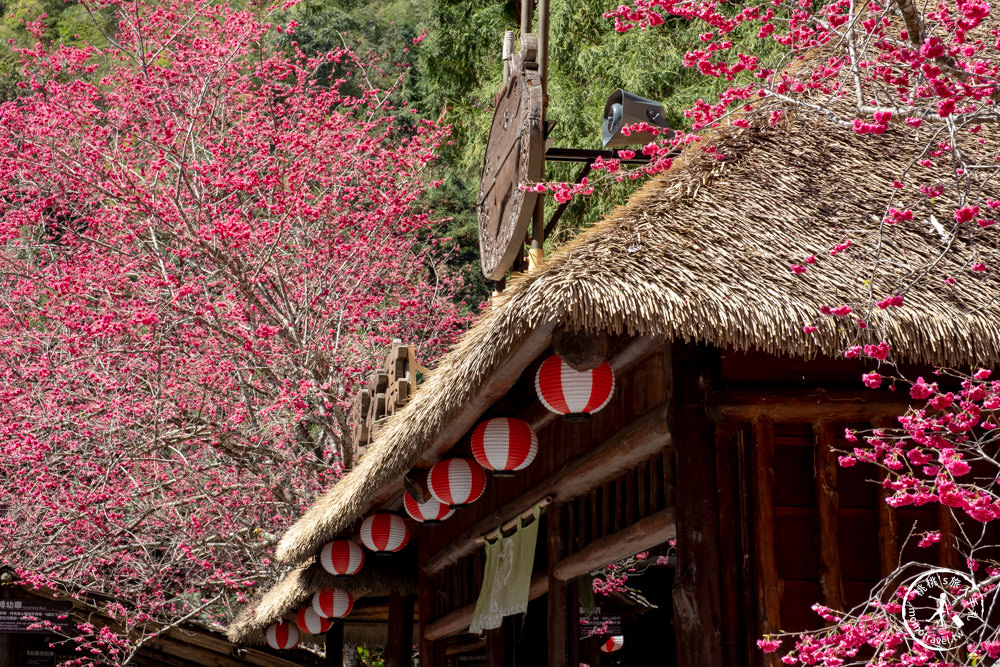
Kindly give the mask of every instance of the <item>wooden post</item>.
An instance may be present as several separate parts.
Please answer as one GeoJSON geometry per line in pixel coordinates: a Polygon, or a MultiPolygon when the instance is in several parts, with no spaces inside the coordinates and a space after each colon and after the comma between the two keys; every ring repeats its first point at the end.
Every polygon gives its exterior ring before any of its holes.
{"type": "Polygon", "coordinates": [[[718,424],[716,432],[716,467],[719,497],[720,562],[722,594],[722,640],[724,657],[727,665],[736,665],[740,663],[743,621],[742,616],[741,579],[743,552],[740,537],[740,522],[738,498],[740,468],[736,444],[737,428],[730,424],[718,424]]]}
{"type": "Polygon", "coordinates": [[[571,667],[575,667],[580,664],[580,651],[579,580],[568,583],[566,590],[567,626],[567,643],[568,663],[571,667]]]}
{"type": "Polygon", "coordinates": [[[565,547],[563,531],[563,518],[564,508],[560,506],[552,506],[546,514],[547,529],[548,585],[548,667],[567,667],[567,583],[557,580],[554,573],[556,565],[565,555],[565,547]]]}
{"type": "Polygon", "coordinates": [[[505,645],[504,634],[506,623],[506,618],[504,623],[501,627],[486,631],[486,667],[504,667],[505,663],[505,645]]]}
{"type": "Polygon", "coordinates": [[[706,399],[710,386],[710,375],[715,359],[711,351],[703,346],[683,345],[672,358],[672,376],[666,385],[673,389],[671,428],[676,446],[676,486],[677,562],[673,598],[678,667],[706,667],[722,665],[719,550],[720,545],[714,446],[714,425],[706,413],[706,399]]]}
{"type": "MultiPolygon", "coordinates": [[[[430,576],[426,574],[422,568],[418,568],[418,591],[417,596],[418,618],[418,625],[419,663],[420,667],[434,667],[434,641],[427,636],[427,629],[431,622],[433,613],[432,603],[436,589],[430,576]]],[[[421,546],[419,550],[420,559],[426,558],[426,550],[421,546]]]]}
{"type": "Polygon", "coordinates": [[[325,634],[326,662],[325,660],[326,667],[343,667],[344,641],[344,623],[342,620],[334,623],[330,629],[325,634]]]}
{"type": "MultiPolygon", "coordinates": [[[[900,554],[898,530],[898,519],[895,510],[886,503],[886,499],[891,495],[881,483],[879,489],[878,523],[879,541],[880,576],[886,577],[898,567],[900,554]]],[[[880,418],[875,420],[873,425],[878,428],[892,428],[892,420],[888,418],[880,418]]],[[[884,482],[887,474],[882,470],[880,477],[880,481],[884,482]]]]}
{"type": "Polygon", "coordinates": [[[783,584],[778,573],[775,551],[775,508],[773,491],[774,481],[774,429],[772,420],[766,416],[760,415],[753,419],[754,449],[753,474],[755,491],[753,495],[755,524],[754,537],[757,564],[756,575],[760,608],[761,631],[765,633],[778,631],[780,627],[780,607],[783,584]]]}
{"type": "Polygon", "coordinates": [[[941,503],[938,507],[938,523],[941,536],[940,545],[940,566],[945,568],[956,569],[960,566],[962,560],[957,547],[958,528],[956,520],[951,508],[941,503]]]}
{"type": "Polygon", "coordinates": [[[825,605],[836,610],[845,611],[845,604],[839,547],[839,496],[837,488],[837,473],[838,469],[834,447],[834,424],[828,420],[813,425],[815,440],[815,477],[820,536],[821,583],[825,605]]]}
{"type": "Polygon", "coordinates": [[[410,667],[413,642],[413,597],[405,596],[397,591],[392,591],[389,598],[388,619],[388,645],[389,655],[387,664],[391,667],[410,667]]]}
{"type": "Polygon", "coordinates": [[[0,633],[0,665],[14,665],[14,659],[12,641],[13,635],[6,633],[0,633]]]}

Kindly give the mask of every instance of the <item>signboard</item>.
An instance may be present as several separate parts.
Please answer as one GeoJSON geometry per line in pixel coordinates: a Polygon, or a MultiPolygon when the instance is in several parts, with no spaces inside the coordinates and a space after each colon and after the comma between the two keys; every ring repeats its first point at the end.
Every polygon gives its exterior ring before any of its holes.
{"type": "Polygon", "coordinates": [[[60,631],[68,630],[71,623],[69,616],[73,607],[70,602],[32,598],[30,599],[0,599],[0,633],[43,633],[52,631],[43,627],[35,628],[29,627],[47,620],[52,626],[60,631]]]}
{"type": "Polygon", "coordinates": [[[594,635],[607,636],[622,635],[622,615],[602,612],[601,607],[594,607],[589,615],[585,609],[581,607],[579,611],[580,617],[580,638],[583,639],[594,635]]]}
{"type": "Polygon", "coordinates": [[[537,48],[534,34],[523,34],[521,52],[513,61],[511,74],[499,93],[485,153],[477,208],[482,271],[489,280],[501,280],[520,254],[531,219],[538,193],[520,190],[520,184],[542,181],[544,164],[543,99],[542,83],[535,60],[537,48]]]}
{"type": "Polygon", "coordinates": [[[53,667],[56,663],[56,651],[49,649],[30,649],[25,652],[25,660],[23,663],[24,667],[53,667]]]}

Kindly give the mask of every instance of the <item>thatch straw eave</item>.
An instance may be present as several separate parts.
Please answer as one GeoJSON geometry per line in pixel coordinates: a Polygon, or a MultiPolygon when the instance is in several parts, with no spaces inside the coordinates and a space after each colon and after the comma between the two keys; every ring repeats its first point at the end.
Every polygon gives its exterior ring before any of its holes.
{"type": "MultiPolygon", "coordinates": [[[[276,556],[287,563],[308,560],[329,540],[352,527],[377,499],[400,486],[402,476],[417,463],[425,465],[463,434],[443,439],[440,434],[488,409],[488,385],[501,371],[520,371],[547,346],[554,325],[690,341],[801,358],[838,357],[847,345],[890,339],[897,360],[945,366],[991,365],[1000,362],[1000,282],[997,271],[971,272],[969,266],[987,253],[1000,253],[996,230],[971,226],[943,235],[931,221],[950,221],[958,201],[951,190],[935,198],[910,197],[915,220],[907,224],[884,225],[885,207],[897,194],[888,175],[905,173],[921,155],[923,145],[900,127],[879,136],[861,136],[844,129],[819,124],[811,117],[789,113],[781,127],[728,128],[715,138],[718,156],[691,149],[665,174],[650,181],[624,206],[551,256],[543,267],[513,282],[443,360],[406,407],[387,421],[360,464],[320,498],[282,538],[276,556]],[[906,292],[905,307],[862,311],[858,304],[904,291],[914,282],[917,287],[906,292]],[[818,314],[819,305],[855,307],[850,317],[835,318],[818,314]],[[789,270],[812,255],[818,260],[800,275],[789,270]],[[819,328],[809,336],[802,329],[808,324],[819,328]],[[830,254],[848,241],[850,248],[830,254]]],[[[950,182],[947,170],[925,170],[925,182],[950,182]]],[[[1000,187],[993,182],[982,195],[1000,200],[1000,187]]]]}
{"type": "Polygon", "coordinates": [[[329,574],[317,563],[305,563],[295,567],[276,585],[267,591],[253,604],[245,607],[229,627],[227,635],[230,641],[243,645],[261,645],[266,642],[266,628],[273,623],[289,619],[301,608],[311,603],[311,598],[316,591],[326,588],[336,588],[350,593],[357,599],[370,596],[386,596],[395,591],[405,594],[416,593],[416,572],[401,570],[396,563],[381,565],[368,563],[362,571],[350,577],[336,577],[329,574]]]}

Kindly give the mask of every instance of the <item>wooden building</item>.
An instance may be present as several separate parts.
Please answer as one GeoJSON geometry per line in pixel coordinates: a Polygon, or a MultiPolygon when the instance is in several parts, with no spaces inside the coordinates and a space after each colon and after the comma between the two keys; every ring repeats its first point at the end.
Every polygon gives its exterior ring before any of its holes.
{"type": "MultiPolygon", "coordinates": [[[[319,586],[336,584],[314,561],[326,541],[354,534],[362,517],[378,508],[399,509],[405,475],[414,480],[443,456],[470,454],[470,433],[483,418],[514,415],[532,423],[540,442],[537,460],[511,478],[489,478],[484,496],[435,528],[409,522],[414,542],[399,554],[370,562],[416,580],[411,589],[344,581],[360,593],[369,587],[384,614],[391,665],[409,665],[410,636],[419,648],[420,665],[752,665],[764,662],[754,643],[764,632],[815,627],[814,601],[841,609],[866,598],[871,585],[913,553],[901,547],[912,526],[942,528],[945,546],[954,527],[933,508],[892,511],[881,501],[876,468],[836,466],[845,428],[888,425],[907,408],[908,392],[863,388],[860,374],[878,366],[871,358],[844,359],[846,346],[887,338],[905,376],[929,375],[935,366],[991,366],[1000,361],[1000,310],[996,267],[982,274],[967,269],[975,251],[962,232],[943,237],[927,220],[950,220],[956,203],[948,194],[919,201],[912,224],[881,224],[893,174],[903,173],[919,148],[895,128],[881,136],[862,136],[791,113],[781,125],[724,129],[716,139],[718,157],[690,150],[607,219],[549,257],[543,266],[512,282],[399,413],[387,420],[363,458],[284,535],[276,554],[295,568],[230,625],[231,640],[259,643],[268,624],[293,615],[319,586]],[[551,501],[541,516],[528,611],[480,637],[466,633],[484,572],[481,537],[528,511],[540,501],[551,501]],[[565,330],[604,334],[617,385],[609,405],[586,421],[568,422],[539,403],[534,384],[536,369],[552,352],[553,335],[565,330]],[[581,578],[638,551],[657,561],[635,582],[644,599],[607,598],[625,639],[620,652],[602,654],[592,639],[580,639],[581,578]],[[905,295],[905,306],[836,318],[819,314],[819,305],[857,304],[863,294],[894,295],[916,278],[920,286],[905,295]],[[926,277],[912,273],[942,252],[950,246],[926,277]],[[665,543],[676,536],[676,560],[665,543]],[[789,270],[791,263],[808,267],[801,275],[789,270]]],[[[954,550],[938,545],[920,556],[956,565],[954,550]]]]}

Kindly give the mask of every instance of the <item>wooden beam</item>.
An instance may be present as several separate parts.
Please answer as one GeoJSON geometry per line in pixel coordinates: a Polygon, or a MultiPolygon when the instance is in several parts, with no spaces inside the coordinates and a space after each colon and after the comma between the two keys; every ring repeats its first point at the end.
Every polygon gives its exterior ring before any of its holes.
{"type": "MultiPolygon", "coordinates": [[[[428,623],[424,629],[421,639],[433,642],[455,634],[467,630],[471,622],[475,607],[474,603],[455,610],[435,621],[428,623]]],[[[529,590],[529,600],[534,600],[548,592],[548,577],[546,573],[535,573],[532,577],[529,590]]],[[[422,599],[427,596],[421,596],[422,599]]]]}
{"type": "Polygon", "coordinates": [[[609,564],[658,545],[676,537],[676,526],[674,518],[674,508],[667,508],[644,518],[616,533],[602,537],[557,563],[553,570],[554,578],[565,582],[609,564]]]}
{"type": "Polygon", "coordinates": [[[709,399],[708,414],[715,421],[753,421],[756,417],[764,415],[781,422],[814,423],[825,419],[843,421],[871,421],[877,418],[902,415],[909,405],[906,396],[878,395],[870,390],[866,392],[850,390],[730,390],[713,394],[709,399]]]}
{"type": "Polygon", "coordinates": [[[839,496],[837,488],[837,474],[838,468],[834,440],[834,427],[831,421],[823,421],[813,425],[815,440],[815,483],[819,521],[821,574],[820,579],[825,605],[836,610],[845,611],[845,603],[839,547],[839,496]]]}
{"type": "Polygon", "coordinates": [[[760,603],[761,631],[765,633],[776,632],[781,628],[780,612],[783,584],[778,573],[775,551],[775,509],[773,489],[774,485],[774,422],[767,416],[759,415],[753,420],[754,450],[753,472],[755,491],[753,495],[755,527],[754,533],[756,549],[758,599],[760,603]]]}
{"type": "Polygon", "coordinates": [[[700,667],[723,664],[721,637],[721,595],[720,588],[718,503],[714,448],[715,426],[706,414],[705,405],[717,352],[704,346],[678,345],[668,365],[674,376],[667,381],[672,390],[670,425],[679,446],[675,447],[676,473],[676,508],[677,563],[673,587],[673,604],[678,667],[700,667]]]}
{"type": "Polygon", "coordinates": [[[546,481],[525,494],[482,518],[456,538],[445,548],[435,554],[425,562],[423,569],[427,574],[436,574],[478,548],[476,538],[512,519],[547,496],[551,496],[555,505],[562,504],[588,492],[605,481],[615,478],[672,443],[667,423],[668,407],[662,404],[641,418],[625,426],[587,454],[571,461],[546,481]]]}
{"type": "Polygon", "coordinates": [[[566,553],[563,520],[564,506],[552,507],[546,514],[548,598],[547,628],[548,632],[548,667],[567,667],[567,614],[566,603],[567,585],[558,579],[555,572],[557,564],[566,553]]]}

